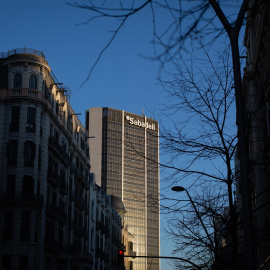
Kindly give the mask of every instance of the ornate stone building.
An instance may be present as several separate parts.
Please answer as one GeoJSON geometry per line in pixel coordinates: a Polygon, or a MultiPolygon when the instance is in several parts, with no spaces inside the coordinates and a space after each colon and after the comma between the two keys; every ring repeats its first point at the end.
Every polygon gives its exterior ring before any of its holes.
{"type": "Polygon", "coordinates": [[[30,49],[16,49],[0,55],[0,268],[8,270],[15,269],[45,269],[72,270],[117,269],[118,266],[109,267],[111,258],[116,258],[116,249],[106,245],[109,255],[104,252],[106,263],[100,263],[101,250],[96,250],[96,239],[103,225],[108,239],[111,234],[110,230],[114,224],[118,224],[115,228],[115,233],[119,234],[113,245],[121,245],[121,218],[109,202],[100,204],[100,194],[96,192],[97,186],[90,176],[90,162],[88,141],[88,135],[69,102],[69,89],[63,88],[52,72],[43,53],[30,49]],[[111,227],[106,226],[107,219],[111,227]],[[101,212],[101,208],[104,213],[102,220],[101,212]]]}

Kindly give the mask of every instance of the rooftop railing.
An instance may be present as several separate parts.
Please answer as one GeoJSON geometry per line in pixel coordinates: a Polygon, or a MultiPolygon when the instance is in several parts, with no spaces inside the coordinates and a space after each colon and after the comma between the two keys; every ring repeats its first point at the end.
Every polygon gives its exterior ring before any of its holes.
{"type": "Polygon", "coordinates": [[[31,54],[42,57],[45,59],[45,55],[41,52],[37,50],[29,48],[19,48],[6,52],[4,52],[0,53],[0,58],[6,58],[12,55],[19,54],[31,54]]]}

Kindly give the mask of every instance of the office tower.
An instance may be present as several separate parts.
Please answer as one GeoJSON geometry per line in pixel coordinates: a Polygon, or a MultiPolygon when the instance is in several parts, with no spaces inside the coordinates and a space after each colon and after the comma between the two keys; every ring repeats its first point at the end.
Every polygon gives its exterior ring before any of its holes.
{"type": "MultiPolygon", "coordinates": [[[[128,226],[128,231],[134,236],[133,250],[139,256],[159,256],[159,247],[160,243],[159,228],[159,167],[158,163],[159,159],[159,129],[157,121],[143,116],[137,115],[123,111],[105,107],[103,108],[91,108],[86,113],[86,128],[90,137],[94,137],[89,140],[90,153],[91,157],[91,170],[95,175],[95,179],[97,184],[102,186],[106,193],[120,197],[124,204],[126,211],[125,217],[125,222],[128,226]]],[[[147,258],[135,258],[131,264],[130,269],[138,270],[151,269],[159,269],[159,259],[147,258]]],[[[126,247],[127,253],[129,247],[126,247]]]]}

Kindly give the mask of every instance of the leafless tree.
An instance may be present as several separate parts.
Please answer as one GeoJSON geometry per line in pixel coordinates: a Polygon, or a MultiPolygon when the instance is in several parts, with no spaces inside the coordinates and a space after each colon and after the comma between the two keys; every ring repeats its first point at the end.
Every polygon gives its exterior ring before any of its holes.
{"type": "MultiPolygon", "coordinates": [[[[128,19],[135,16],[143,10],[148,9],[151,14],[153,25],[153,35],[152,39],[154,47],[156,53],[154,58],[159,60],[162,64],[171,58],[177,52],[184,47],[185,42],[199,39],[203,39],[205,43],[210,43],[224,34],[229,38],[230,42],[233,68],[236,108],[236,112],[238,131],[238,145],[240,165],[240,173],[242,189],[242,201],[244,225],[247,269],[255,269],[255,256],[253,236],[252,214],[249,177],[247,137],[246,139],[245,107],[242,90],[239,45],[239,34],[245,20],[245,15],[249,4],[249,0],[243,0],[239,2],[210,0],[187,1],[181,0],[176,1],[158,0],[143,0],[139,1],[129,0],[125,1],[121,0],[116,3],[111,1],[107,1],[89,0],[90,1],[73,2],[73,6],[90,10],[91,14],[88,22],[99,19],[115,19],[118,24],[112,31],[112,35],[108,42],[101,51],[89,72],[88,79],[99,60],[115,38],[128,19]],[[166,25],[160,33],[158,30],[158,17],[161,21],[164,17],[158,11],[165,10],[170,14],[171,20],[166,21],[166,25]]],[[[253,15],[257,12],[254,10],[253,15]]]]}
{"type": "Polygon", "coordinates": [[[110,46],[126,23],[133,17],[143,11],[147,11],[147,15],[149,18],[149,23],[152,23],[153,34],[150,38],[153,45],[153,55],[148,57],[152,60],[156,60],[160,61],[162,65],[171,59],[179,50],[184,48],[189,41],[204,40],[205,44],[212,44],[230,28],[237,28],[243,24],[243,12],[247,1],[243,2],[241,10],[237,18],[237,13],[241,6],[241,2],[225,1],[205,0],[192,1],[182,0],[178,1],[156,0],[142,0],[136,1],[132,0],[108,1],[88,0],[72,1],[68,4],[78,8],[89,10],[89,19],[81,24],[93,24],[105,19],[110,21],[113,29],[108,29],[109,35],[107,43],[104,45],[92,66],[88,75],[87,80],[89,79],[95,67],[104,53],[110,46]],[[227,19],[220,8],[218,9],[220,5],[228,12],[227,19]],[[226,27],[221,24],[220,20],[226,22],[226,27]]]}
{"type": "MultiPolygon", "coordinates": [[[[176,72],[168,74],[161,83],[168,97],[161,112],[166,117],[166,125],[161,127],[161,151],[171,157],[164,167],[172,169],[173,175],[170,175],[170,184],[184,186],[194,197],[196,212],[185,194],[181,194],[181,203],[177,204],[174,213],[169,215],[168,231],[176,245],[175,252],[186,258],[199,264],[202,269],[210,269],[214,265],[218,269],[218,262],[226,257],[221,246],[222,237],[227,240],[226,252],[231,256],[230,269],[237,269],[238,257],[237,213],[233,196],[236,180],[234,165],[237,143],[237,129],[235,125],[235,110],[234,106],[235,98],[233,86],[233,72],[228,52],[221,51],[214,59],[205,50],[203,54],[191,55],[189,60],[180,55],[175,61],[176,72]],[[201,220],[205,226],[206,233],[202,225],[201,220]]],[[[189,267],[178,262],[176,266],[189,267]]]]}

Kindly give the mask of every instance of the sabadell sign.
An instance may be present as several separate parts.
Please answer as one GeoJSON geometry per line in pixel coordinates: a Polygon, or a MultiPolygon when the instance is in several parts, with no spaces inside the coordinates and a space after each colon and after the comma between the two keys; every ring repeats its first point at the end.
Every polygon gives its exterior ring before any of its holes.
{"type": "Polygon", "coordinates": [[[126,116],[126,120],[129,121],[130,124],[133,125],[138,126],[152,130],[155,130],[155,124],[150,124],[147,122],[143,122],[139,120],[135,120],[135,119],[129,116],[126,116]]]}

